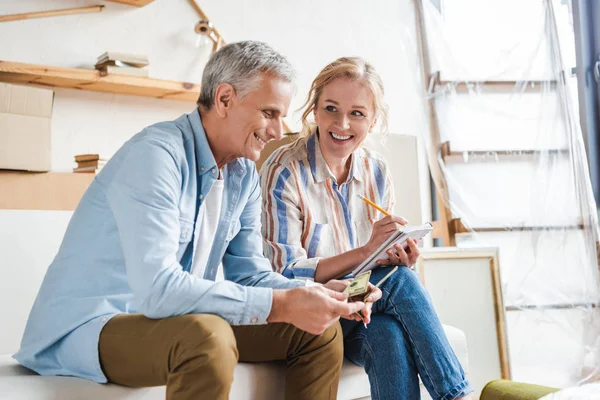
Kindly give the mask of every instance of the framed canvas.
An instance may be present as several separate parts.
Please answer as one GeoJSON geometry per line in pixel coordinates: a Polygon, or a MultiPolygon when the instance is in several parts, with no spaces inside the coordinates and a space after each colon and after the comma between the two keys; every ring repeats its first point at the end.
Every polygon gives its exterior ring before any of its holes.
{"type": "Polygon", "coordinates": [[[497,248],[481,248],[463,249],[442,247],[422,250],[421,255],[417,263],[417,269],[422,282],[430,294],[435,308],[442,322],[462,330],[466,336],[469,362],[468,377],[477,395],[488,382],[495,379],[511,379],[505,316],[500,279],[497,248]]]}

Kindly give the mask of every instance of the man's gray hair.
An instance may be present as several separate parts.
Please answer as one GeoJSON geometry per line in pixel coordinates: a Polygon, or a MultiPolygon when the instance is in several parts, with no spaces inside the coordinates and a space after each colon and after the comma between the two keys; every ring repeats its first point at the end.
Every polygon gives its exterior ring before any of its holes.
{"type": "Polygon", "coordinates": [[[256,41],[243,41],[226,45],[213,54],[204,68],[201,85],[201,92],[197,104],[207,110],[211,109],[215,102],[215,95],[218,84],[227,83],[232,85],[238,96],[242,98],[257,87],[261,78],[260,73],[266,73],[271,74],[293,84],[295,77],[295,71],[287,59],[271,47],[265,43],[256,41]]]}

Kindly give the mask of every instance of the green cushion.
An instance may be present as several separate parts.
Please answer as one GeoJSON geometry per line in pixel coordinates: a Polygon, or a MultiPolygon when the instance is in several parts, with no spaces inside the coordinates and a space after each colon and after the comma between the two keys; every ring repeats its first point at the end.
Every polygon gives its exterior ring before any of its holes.
{"type": "Polygon", "coordinates": [[[559,391],[557,389],[538,385],[515,382],[507,380],[497,380],[489,383],[485,386],[481,394],[480,400],[537,400],[548,394],[559,391]]]}

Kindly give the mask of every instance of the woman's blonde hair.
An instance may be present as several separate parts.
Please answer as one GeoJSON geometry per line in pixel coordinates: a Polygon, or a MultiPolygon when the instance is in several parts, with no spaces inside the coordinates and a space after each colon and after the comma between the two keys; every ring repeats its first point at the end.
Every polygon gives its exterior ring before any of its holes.
{"type": "Polygon", "coordinates": [[[388,108],[384,101],[384,90],[381,78],[372,65],[360,57],[342,57],[334,61],[321,70],[317,77],[313,81],[305,103],[299,110],[304,110],[301,117],[302,127],[301,135],[311,135],[314,129],[314,123],[308,122],[308,117],[316,108],[324,87],[332,81],[338,78],[342,78],[365,81],[372,93],[374,98],[374,107],[376,116],[381,124],[381,132],[386,132],[388,127],[388,108]]]}

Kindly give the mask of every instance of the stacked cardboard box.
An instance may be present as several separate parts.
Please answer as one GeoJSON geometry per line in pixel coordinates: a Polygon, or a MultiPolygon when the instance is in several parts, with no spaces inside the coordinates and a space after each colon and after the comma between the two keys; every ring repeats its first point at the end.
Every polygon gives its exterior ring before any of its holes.
{"type": "Polygon", "coordinates": [[[54,94],[52,90],[9,84],[0,82],[0,169],[6,169],[32,171],[49,171],[51,167],[51,122],[54,94]]]}

